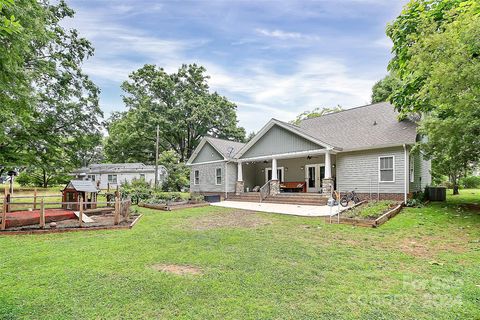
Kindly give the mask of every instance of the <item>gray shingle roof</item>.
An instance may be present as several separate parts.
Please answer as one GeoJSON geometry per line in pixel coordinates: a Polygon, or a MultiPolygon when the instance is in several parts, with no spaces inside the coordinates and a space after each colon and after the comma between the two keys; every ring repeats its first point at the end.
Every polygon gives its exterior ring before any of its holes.
{"type": "MultiPolygon", "coordinates": [[[[142,163],[108,163],[104,164],[92,164],[87,167],[83,167],[78,169],[73,172],[76,173],[97,174],[104,173],[119,173],[124,172],[122,173],[141,172],[154,172],[155,167],[152,165],[146,165],[142,163]]],[[[159,169],[163,170],[165,166],[159,165],[159,169]]]]}
{"type": "Polygon", "coordinates": [[[71,180],[69,184],[68,184],[66,188],[72,188],[78,191],[83,192],[98,192],[98,190],[95,185],[96,184],[92,181],[86,180],[71,180]]]}
{"type": "Polygon", "coordinates": [[[206,137],[206,140],[227,159],[230,159],[246,144],[244,143],[216,138],[210,137],[206,137]]]}
{"type": "Polygon", "coordinates": [[[342,148],[344,151],[350,150],[407,144],[415,144],[417,133],[417,125],[413,122],[409,120],[398,121],[398,114],[392,105],[386,102],[374,104],[345,110],[340,112],[303,120],[297,127],[307,134],[338,148],[342,148]]]}

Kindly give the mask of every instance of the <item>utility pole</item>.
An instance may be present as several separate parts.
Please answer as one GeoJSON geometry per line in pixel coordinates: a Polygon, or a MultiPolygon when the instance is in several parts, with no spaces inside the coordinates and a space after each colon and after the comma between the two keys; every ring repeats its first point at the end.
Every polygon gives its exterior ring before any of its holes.
{"type": "Polygon", "coordinates": [[[155,149],[156,147],[155,156],[155,171],[154,188],[157,189],[158,187],[158,166],[159,148],[159,127],[157,124],[156,131],[156,142],[155,149]]]}

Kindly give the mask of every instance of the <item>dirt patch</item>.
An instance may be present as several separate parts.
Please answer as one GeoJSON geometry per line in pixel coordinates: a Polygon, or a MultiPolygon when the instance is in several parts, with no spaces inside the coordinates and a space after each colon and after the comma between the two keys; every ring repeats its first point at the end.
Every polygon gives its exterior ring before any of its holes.
{"type": "Polygon", "coordinates": [[[203,274],[202,269],[195,267],[186,265],[164,264],[156,264],[150,267],[156,271],[174,274],[177,275],[199,275],[203,274]]]}
{"type": "Polygon", "coordinates": [[[471,212],[474,213],[480,214],[480,204],[473,203],[475,204],[466,204],[460,205],[461,208],[471,212]]]}
{"type": "Polygon", "coordinates": [[[399,244],[399,249],[403,252],[410,255],[417,257],[426,258],[432,258],[441,253],[445,252],[449,252],[462,253],[468,250],[468,242],[466,239],[458,238],[457,241],[446,241],[440,237],[436,236],[423,236],[419,238],[406,238],[402,240],[399,244]]]}
{"type": "Polygon", "coordinates": [[[256,228],[262,226],[271,224],[271,221],[262,217],[260,217],[256,214],[252,212],[241,210],[237,210],[230,212],[224,213],[220,213],[212,214],[193,219],[190,225],[192,229],[197,230],[205,230],[221,228],[256,228]]]}

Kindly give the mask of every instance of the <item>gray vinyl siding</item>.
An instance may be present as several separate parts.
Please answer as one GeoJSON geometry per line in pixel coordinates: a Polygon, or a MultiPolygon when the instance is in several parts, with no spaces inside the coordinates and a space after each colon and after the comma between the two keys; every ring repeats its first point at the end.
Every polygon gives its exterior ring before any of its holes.
{"type": "Polygon", "coordinates": [[[248,151],[243,154],[241,158],[246,158],[293,152],[322,149],[323,147],[316,144],[279,126],[275,125],[267,131],[248,151]]]}
{"type": "Polygon", "coordinates": [[[203,146],[194,160],[193,163],[199,163],[212,161],[223,160],[223,156],[218,153],[210,144],[210,143],[206,142],[203,146]]]}
{"type": "MultiPolygon", "coordinates": [[[[190,192],[212,192],[225,193],[225,174],[226,162],[217,162],[219,163],[197,164],[191,166],[190,177],[190,192]],[[222,173],[222,182],[220,185],[216,185],[216,169],[221,167],[222,173]],[[199,172],[199,184],[197,185],[194,184],[194,174],[197,169],[199,172]]],[[[236,176],[236,164],[228,164],[227,173],[228,177],[227,192],[234,192],[235,188],[236,176]]]]}
{"type": "MultiPolygon", "coordinates": [[[[410,182],[409,189],[410,192],[415,192],[422,191],[421,181],[422,179],[422,161],[421,156],[419,152],[415,152],[413,155],[414,167],[414,181],[410,182]]],[[[410,178],[410,173],[409,175],[409,180],[410,178]]]]}
{"type": "Polygon", "coordinates": [[[431,161],[429,160],[425,160],[422,155],[421,158],[421,170],[420,174],[421,178],[421,188],[422,192],[424,190],[426,186],[430,186],[431,184],[432,177],[431,176],[431,161]]]}
{"type": "Polygon", "coordinates": [[[404,152],[403,147],[389,148],[379,149],[342,153],[337,154],[336,163],[337,189],[341,192],[345,192],[353,190],[359,193],[404,193],[404,152]],[[378,171],[379,173],[379,162],[378,158],[381,156],[393,156],[394,156],[394,172],[395,182],[379,182],[378,171]]]}

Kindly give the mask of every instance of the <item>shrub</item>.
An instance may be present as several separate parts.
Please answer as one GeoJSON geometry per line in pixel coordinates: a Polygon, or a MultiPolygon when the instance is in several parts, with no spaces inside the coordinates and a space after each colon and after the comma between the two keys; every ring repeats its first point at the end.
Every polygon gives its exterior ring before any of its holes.
{"type": "Polygon", "coordinates": [[[137,204],[142,201],[144,201],[150,198],[153,192],[153,190],[147,182],[143,179],[133,179],[131,183],[127,182],[127,181],[121,186],[120,191],[124,198],[130,197],[133,203],[137,204]]]}
{"type": "Polygon", "coordinates": [[[480,176],[469,176],[462,178],[459,183],[462,188],[472,189],[475,188],[480,188],[480,176]]]}

